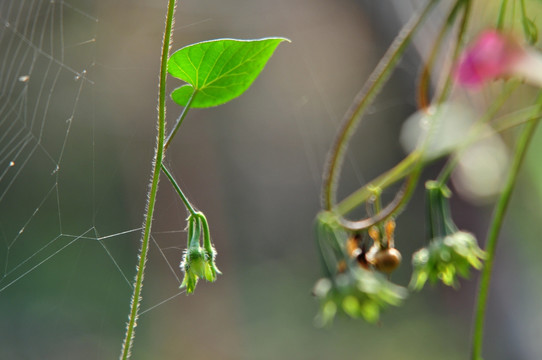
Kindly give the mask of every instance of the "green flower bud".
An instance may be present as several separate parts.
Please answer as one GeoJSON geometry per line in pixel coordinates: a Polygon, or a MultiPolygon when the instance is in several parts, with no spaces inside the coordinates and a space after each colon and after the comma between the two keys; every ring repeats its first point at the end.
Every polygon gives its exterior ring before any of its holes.
{"type": "Polygon", "coordinates": [[[331,323],[336,313],[341,312],[353,318],[362,318],[369,322],[374,323],[378,321],[381,310],[388,305],[399,305],[406,296],[406,289],[390,282],[386,278],[383,274],[373,272],[360,268],[350,270],[335,277],[333,281],[327,278],[318,280],[313,290],[313,294],[319,299],[321,304],[320,311],[315,320],[316,326],[323,326],[331,323]]]}
{"type": "Polygon", "coordinates": [[[441,281],[446,285],[456,287],[458,283],[458,275],[468,278],[471,268],[481,269],[486,255],[479,247],[475,238],[472,234],[459,230],[452,219],[449,205],[450,191],[446,186],[435,181],[428,181],[426,185],[427,205],[427,213],[429,229],[429,238],[431,238],[429,245],[413,254],[412,262],[414,270],[409,286],[415,290],[421,290],[427,281],[434,283],[441,281]]]}
{"type": "Polygon", "coordinates": [[[410,284],[410,287],[416,290],[421,290],[428,279],[431,283],[435,283],[440,280],[446,285],[455,287],[458,285],[457,276],[460,275],[466,279],[469,275],[471,267],[479,270],[483,266],[482,261],[486,256],[484,251],[479,248],[476,239],[472,234],[462,231],[458,231],[452,234],[432,240],[429,246],[418,251],[413,256],[412,262],[414,270],[410,284]]]}
{"type": "Polygon", "coordinates": [[[186,261],[190,269],[197,277],[201,278],[205,277],[206,258],[206,254],[204,253],[203,249],[198,247],[199,248],[191,248],[187,250],[186,261]]]}
{"type": "Polygon", "coordinates": [[[206,278],[207,268],[206,254],[202,248],[198,246],[199,247],[193,247],[185,250],[182,261],[180,265],[181,269],[184,271],[185,275],[182,283],[180,288],[186,287],[188,293],[192,293],[194,290],[196,285],[199,278],[206,278]]]}
{"type": "Polygon", "coordinates": [[[211,243],[209,229],[207,221],[203,213],[199,212],[190,216],[188,220],[188,229],[187,233],[188,241],[188,246],[183,255],[183,259],[180,265],[185,274],[181,287],[186,287],[188,293],[192,293],[195,289],[198,279],[204,279],[211,282],[216,281],[217,275],[222,273],[218,269],[215,263],[216,252],[211,243]],[[201,245],[200,239],[203,234],[203,248],[201,245]]]}
{"type": "Polygon", "coordinates": [[[192,293],[195,289],[198,280],[197,276],[190,271],[185,270],[185,275],[181,284],[180,288],[185,288],[187,289],[187,293],[192,293]]]}
{"type": "Polygon", "coordinates": [[[216,254],[217,254],[215,249],[211,246],[209,251],[206,250],[206,256],[205,279],[208,281],[212,282],[216,281],[217,276],[218,274],[222,274],[218,268],[217,267],[215,262],[216,254]]]}
{"type": "Polygon", "coordinates": [[[204,279],[211,282],[215,281],[217,277],[217,274],[221,274],[214,261],[214,257],[217,255],[213,248],[211,254],[199,246],[195,246],[185,250],[180,267],[184,272],[185,274],[183,281],[180,287],[182,288],[186,287],[188,293],[192,293],[194,290],[197,283],[198,279],[204,279]]]}

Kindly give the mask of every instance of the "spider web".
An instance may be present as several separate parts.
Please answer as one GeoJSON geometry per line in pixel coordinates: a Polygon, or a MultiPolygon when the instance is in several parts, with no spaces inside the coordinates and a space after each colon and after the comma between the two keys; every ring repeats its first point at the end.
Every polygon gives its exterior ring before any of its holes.
{"type": "MultiPolygon", "coordinates": [[[[30,312],[42,322],[55,318],[56,327],[66,332],[74,330],[74,326],[63,327],[68,317],[78,314],[92,325],[91,312],[98,312],[97,327],[106,332],[105,319],[118,307],[117,314],[109,321],[117,323],[118,331],[122,333],[135,271],[135,261],[141,230],[139,224],[144,206],[145,187],[141,187],[135,203],[141,206],[133,211],[127,207],[118,163],[131,152],[129,146],[118,145],[120,155],[110,152],[114,142],[104,137],[101,122],[97,119],[95,102],[97,87],[97,21],[90,4],[48,0],[14,0],[0,2],[0,303],[12,304],[17,299],[22,299],[0,328],[0,334],[8,333],[10,325],[35,326],[34,322],[20,318],[24,310],[41,304],[44,308],[30,312]],[[89,301],[95,305],[90,309],[83,306],[89,301]],[[63,304],[72,310],[60,310],[63,304]],[[105,278],[110,285],[103,286],[105,278]]],[[[182,293],[178,288],[181,282],[177,265],[182,251],[174,245],[160,245],[158,240],[174,236],[178,242],[180,229],[154,232],[152,240],[160,261],[170,275],[169,295],[153,298],[143,304],[142,314],[146,313],[182,293]]],[[[32,358],[39,356],[30,349],[2,346],[0,358],[17,358],[23,353],[32,358]]],[[[40,343],[48,344],[46,331],[32,331],[41,339],[40,343]]],[[[6,335],[6,344],[21,342],[17,335],[6,335]]],[[[114,347],[120,346],[120,335],[115,333],[114,347]]],[[[77,329],[74,336],[83,336],[86,330],[77,329]]],[[[144,184],[147,174],[136,179],[144,184]]],[[[54,347],[49,344],[50,355],[54,353],[54,347]]]]}

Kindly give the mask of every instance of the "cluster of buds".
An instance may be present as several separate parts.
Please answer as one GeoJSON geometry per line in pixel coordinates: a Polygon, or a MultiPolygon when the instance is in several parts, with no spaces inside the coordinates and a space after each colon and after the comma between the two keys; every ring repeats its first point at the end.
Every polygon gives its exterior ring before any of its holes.
{"type": "Polygon", "coordinates": [[[440,280],[446,285],[455,287],[458,283],[457,276],[468,277],[470,272],[470,268],[481,269],[482,261],[485,257],[484,251],[480,249],[474,236],[468,232],[460,231],[452,220],[449,207],[449,199],[451,192],[446,186],[434,181],[426,182],[427,202],[428,230],[430,241],[428,246],[417,251],[413,256],[413,266],[414,270],[410,284],[411,288],[419,290],[423,287],[427,280],[434,283],[440,280]]]}
{"type": "Polygon", "coordinates": [[[353,318],[362,318],[369,322],[374,323],[378,321],[380,314],[380,309],[388,305],[399,305],[406,296],[406,289],[390,282],[386,278],[383,274],[377,273],[358,267],[338,274],[333,278],[324,278],[319,280],[316,284],[313,291],[314,295],[319,299],[321,304],[320,311],[316,319],[317,326],[322,326],[331,322],[338,311],[342,312],[353,318]]]}
{"type": "MultiPolygon", "coordinates": [[[[401,263],[401,255],[394,245],[394,233],[395,223],[390,219],[365,230],[351,233],[344,228],[333,213],[326,211],[319,214],[317,221],[317,234],[320,251],[327,277],[319,280],[312,291],[322,305],[316,322],[320,325],[328,324],[340,311],[354,318],[360,317],[370,322],[378,321],[381,309],[388,305],[399,305],[406,295],[406,289],[389,282],[389,276],[401,263]],[[366,243],[369,238],[373,243],[367,251],[366,243]]],[[[450,190],[444,184],[431,181],[426,183],[429,244],[415,253],[412,262],[414,270],[410,283],[411,289],[421,290],[427,281],[434,283],[441,281],[446,285],[456,287],[459,276],[468,277],[472,268],[481,269],[486,255],[472,234],[458,229],[451,217],[449,205],[450,190]]],[[[481,33],[475,41],[466,49],[454,68],[453,75],[457,84],[471,88],[478,88],[488,82],[502,79],[517,78],[533,85],[542,86],[542,56],[539,51],[498,30],[488,30],[481,33]]],[[[415,136],[410,136],[413,140],[407,144],[410,151],[420,144],[434,158],[450,153],[458,144],[471,124],[469,116],[462,116],[457,113],[456,108],[450,107],[451,111],[429,111],[430,115],[441,116],[451,114],[451,128],[455,129],[459,136],[447,136],[445,142],[438,138],[434,141],[418,141],[415,136]],[[462,117],[468,118],[463,127],[456,129],[462,117]]],[[[530,31],[527,38],[532,44],[536,39],[536,31],[530,31]]],[[[425,108],[423,120],[431,120],[425,108]]],[[[434,135],[434,131],[425,130],[427,136],[434,135]]],[[[436,105],[445,110],[441,103],[436,105]]]]}
{"type": "Polygon", "coordinates": [[[456,287],[457,285],[457,275],[468,278],[471,267],[480,270],[483,265],[481,260],[485,258],[485,253],[480,249],[474,236],[467,232],[459,231],[446,236],[434,238],[426,248],[423,248],[415,253],[412,260],[414,271],[411,282],[411,287],[416,290],[422,289],[428,279],[432,284],[441,281],[446,285],[456,287]]]}
{"type": "Polygon", "coordinates": [[[180,267],[184,272],[184,278],[180,287],[186,289],[188,293],[192,293],[197,285],[198,279],[204,279],[211,282],[215,281],[218,274],[221,274],[216,265],[215,261],[216,255],[216,251],[211,243],[208,225],[206,219],[202,213],[197,212],[196,214],[192,215],[188,218],[188,247],[185,249],[180,267]],[[201,246],[200,239],[203,231],[203,247],[201,246]]]}
{"type": "MultiPolygon", "coordinates": [[[[474,236],[468,232],[460,231],[454,223],[450,214],[448,200],[451,194],[447,186],[429,181],[426,185],[428,204],[427,208],[430,244],[413,255],[413,266],[414,270],[410,284],[411,288],[418,290],[422,288],[427,281],[433,283],[441,281],[447,286],[458,286],[458,276],[468,277],[471,268],[481,270],[486,255],[484,251],[480,249],[474,236]]],[[[477,89],[489,82],[502,79],[516,78],[536,86],[542,86],[542,56],[538,50],[521,42],[518,38],[498,30],[491,29],[482,32],[464,51],[455,68],[454,75],[457,83],[465,87],[477,89]]],[[[530,42],[534,42],[537,36],[527,36],[530,42]]]]}
{"type": "Polygon", "coordinates": [[[394,240],[393,235],[396,223],[391,219],[385,223],[383,231],[378,224],[365,232],[373,241],[371,248],[367,251],[362,233],[358,232],[351,234],[340,226],[336,218],[331,213],[325,212],[320,214],[317,224],[318,238],[325,267],[329,276],[318,281],[314,287],[313,294],[320,300],[320,311],[316,319],[317,325],[321,326],[330,323],[337,313],[343,313],[353,318],[362,318],[369,322],[373,323],[378,321],[381,309],[389,305],[399,305],[406,296],[407,292],[405,288],[391,283],[388,279],[388,275],[397,268],[401,261],[401,256],[398,250],[394,248],[394,240]]]}

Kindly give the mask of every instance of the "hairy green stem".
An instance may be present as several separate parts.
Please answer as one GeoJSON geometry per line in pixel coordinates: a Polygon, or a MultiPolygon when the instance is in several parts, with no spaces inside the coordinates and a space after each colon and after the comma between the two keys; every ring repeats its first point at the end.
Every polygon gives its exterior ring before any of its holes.
{"type": "Polygon", "coordinates": [[[153,164],[152,174],[148,196],[147,210],[145,214],[144,227],[139,254],[139,262],[137,268],[137,273],[135,278],[131,303],[131,308],[125,336],[122,347],[120,359],[125,360],[130,358],[132,345],[134,340],[142,290],[145,266],[147,258],[153,215],[158,187],[160,171],[164,154],[165,122],[165,102],[166,94],[167,62],[169,53],[176,0],[169,0],[167,9],[166,22],[162,46],[159,87],[158,106],[158,123],[157,144],[153,164]]]}
{"type": "Polygon", "coordinates": [[[429,0],[426,6],[406,24],[397,36],[369,78],[367,82],[355,99],[345,116],[341,126],[329,154],[326,169],[324,173],[323,190],[322,188],[323,200],[323,206],[325,210],[330,210],[334,207],[336,186],[341,166],[343,162],[347,145],[364,112],[378,93],[390,76],[392,71],[409,43],[412,37],[432,8],[440,0],[429,0]]]}
{"type": "Polygon", "coordinates": [[[538,120],[532,120],[526,124],[520,135],[516,147],[513,160],[506,183],[496,206],[486,243],[486,248],[487,258],[483,269],[481,275],[478,292],[478,297],[474,324],[472,356],[471,360],[481,360],[482,346],[486,308],[497,243],[498,238],[503,221],[516,181],[518,173],[533,135],[538,124],[538,120]]]}

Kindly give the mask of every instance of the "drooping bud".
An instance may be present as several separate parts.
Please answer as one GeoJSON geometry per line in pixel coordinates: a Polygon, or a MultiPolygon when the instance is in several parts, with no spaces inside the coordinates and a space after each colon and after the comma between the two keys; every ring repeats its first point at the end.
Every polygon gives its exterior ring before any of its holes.
{"type": "Polygon", "coordinates": [[[458,229],[451,217],[449,206],[450,191],[446,186],[430,180],[426,184],[427,194],[427,214],[429,226],[428,233],[430,240],[429,245],[413,254],[412,262],[414,270],[410,283],[410,287],[416,290],[421,290],[428,280],[432,283],[441,281],[446,285],[456,287],[458,283],[457,276],[468,277],[471,268],[482,269],[482,261],[486,256],[484,251],[480,249],[475,237],[469,233],[458,229]]]}

